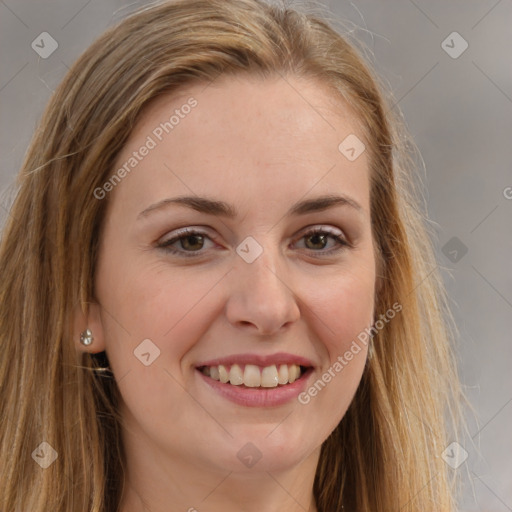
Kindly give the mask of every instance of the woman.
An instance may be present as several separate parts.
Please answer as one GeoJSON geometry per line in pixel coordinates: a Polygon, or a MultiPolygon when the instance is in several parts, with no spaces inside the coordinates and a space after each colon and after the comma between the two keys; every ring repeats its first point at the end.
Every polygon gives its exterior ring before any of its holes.
{"type": "Polygon", "coordinates": [[[445,418],[454,419],[459,390],[449,342],[448,312],[430,244],[418,209],[403,129],[379,90],[378,82],[352,45],[317,17],[251,0],[194,0],[159,4],[139,11],[103,35],[77,61],[51,99],[26,158],[1,247],[1,418],[0,510],[11,511],[275,511],[454,511],[449,469],[440,456],[450,441],[445,418]]]}

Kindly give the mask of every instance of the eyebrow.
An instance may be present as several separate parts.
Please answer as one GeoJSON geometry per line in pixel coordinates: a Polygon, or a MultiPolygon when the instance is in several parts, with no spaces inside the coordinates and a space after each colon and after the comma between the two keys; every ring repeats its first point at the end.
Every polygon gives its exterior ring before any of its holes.
{"type": "MultiPolygon", "coordinates": [[[[238,214],[237,209],[225,202],[198,196],[180,196],[173,198],[167,198],[149,206],[138,215],[138,219],[147,217],[152,212],[164,209],[170,205],[179,205],[184,206],[205,214],[224,217],[231,219],[235,218],[238,214]]],[[[304,215],[310,213],[322,211],[337,206],[348,206],[360,212],[364,211],[360,204],[350,197],[343,195],[325,195],[315,198],[301,201],[294,204],[287,213],[288,216],[304,215]]]]}

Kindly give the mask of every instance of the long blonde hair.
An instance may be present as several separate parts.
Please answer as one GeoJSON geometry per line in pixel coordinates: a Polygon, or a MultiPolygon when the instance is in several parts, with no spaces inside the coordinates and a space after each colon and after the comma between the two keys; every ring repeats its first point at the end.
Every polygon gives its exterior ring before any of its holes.
{"type": "Polygon", "coordinates": [[[92,192],[111,176],[114,162],[146,105],[156,97],[197,82],[211,81],[221,74],[291,75],[317,79],[354,108],[365,128],[365,141],[370,157],[372,229],[380,264],[380,281],[374,310],[381,314],[397,301],[403,309],[374,336],[373,351],[350,409],[323,446],[313,488],[319,512],[351,511],[366,512],[386,511],[417,512],[454,510],[453,488],[447,466],[440,456],[448,444],[447,427],[455,417],[460,393],[450,341],[451,321],[413,173],[416,166],[402,122],[368,63],[347,36],[343,37],[321,16],[270,5],[258,0],[188,0],[160,3],[140,10],[103,34],[75,63],[51,98],[19,173],[17,194],[4,230],[0,250],[0,387],[0,509],[5,512],[111,512],[118,509],[124,481],[125,455],[120,441],[119,392],[112,374],[96,371],[101,358],[77,352],[73,336],[72,318],[77,304],[87,313],[87,304],[94,300],[93,279],[102,220],[109,199],[96,200],[92,192]],[[46,470],[35,463],[31,454],[44,440],[56,451],[58,457],[46,470]]]}

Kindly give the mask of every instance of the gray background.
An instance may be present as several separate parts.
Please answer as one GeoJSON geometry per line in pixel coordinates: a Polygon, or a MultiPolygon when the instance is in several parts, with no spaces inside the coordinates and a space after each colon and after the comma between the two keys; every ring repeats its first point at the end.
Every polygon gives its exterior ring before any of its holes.
{"type": "MultiPolygon", "coordinates": [[[[462,446],[469,454],[467,461],[452,471],[461,471],[465,482],[461,511],[512,512],[512,393],[510,331],[512,316],[512,274],[510,270],[512,197],[512,0],[458,1],[366,0],[354,2],[325,0],[319,4],[331,9],[333,18],[346,21],[355,34],[369,49],[373,63],[392,91],[424,160],[426,171],[424,179],[430,217],[438,238],[436,242],[438,257],[459,331],[458,359],[465,389],[477,415],[468,415],[469,433],[462,446]],[[469,45],[456,59],[442,48],[453,45],[452,52],[460,52],[462,40],[447,38],[455,30],[469,45]]],[[[0,196],[0,223],[4,223],[13,195],[13,182],[38,119],[54,88],[70,65],[100,33],[144,2],[84,0],[58,1],[0,0],[0,149],[1,153],[0,196]],[[58,43],[58,49],[46,59],[40,58],[30,45],[43,32],[48,32],[58,43]]],[[[465,452],[456,447],[456,458],[465,452]]]]}

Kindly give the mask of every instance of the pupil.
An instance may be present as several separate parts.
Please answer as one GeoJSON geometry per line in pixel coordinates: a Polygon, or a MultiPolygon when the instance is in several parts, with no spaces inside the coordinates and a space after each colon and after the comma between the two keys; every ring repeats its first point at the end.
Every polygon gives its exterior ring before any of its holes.
{"type": "MultiPolygon", "coordinates": [[[[190,246],[188,248],[194,248],[194,247],[190,247],[191,244],[188,244],[188,240],[189,241],[192,239],[198,240],[198,239],[202,238],[202,235],[190,235],[183,239],[183,242],[185,242],[185,243],[183,248],[187,248],[187,247],[184,246],[186,245],[190,246]]],[[[195,248],[200,249],[202,245],[203,244],[199,243],[200,247],[195,247],[195,248]]],[[[192,244],[192,246],[194,245],[196,244],[192,244]]]]}
{"type": "MultiPolygon", "coordinates": [[[[323,246],[325,242],[325,235],[319,234],[313,234],[315,235],[311,235],[309,238],[313,240],[317,239],[321,239],[321,242],[320,242],[322,245],[323,246]]],[[[317,245],[315,244],[317,243],[313,242],[314,245],[317,245]]]]}

